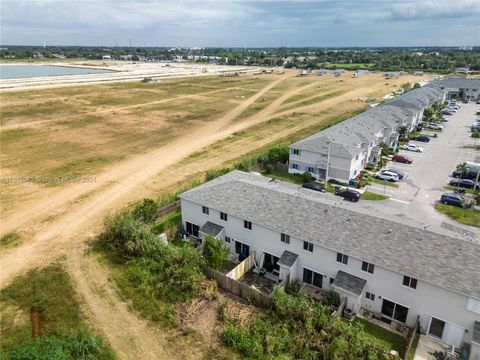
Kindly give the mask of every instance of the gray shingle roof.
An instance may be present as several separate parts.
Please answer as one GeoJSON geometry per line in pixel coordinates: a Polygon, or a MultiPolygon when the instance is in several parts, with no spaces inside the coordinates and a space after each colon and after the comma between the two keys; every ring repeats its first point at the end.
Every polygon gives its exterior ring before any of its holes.
{"type": "Polygon", "coordinates": [[[349,292],[360,297],[367,282],[366,280],[347,273],[343,271],[338,271],[334,281],[332,285],[335,287],[340,288],[349,292]]]}
{"type": "Polygon", "coordinates": [[[299,239],[305,240],[336,252],[340,252],[374,264],[421,280],[439,287],[480,299],[480,245],[413,226],[409,222],[402,223],[400,219],[388,219],[358,212],[330,204],[321,197],[309,195],[299,189],[287,187],[277,183],[270,183],[267,177],[235,171],[181,194],[180,198],[227,213],[299,239]]]}
{"type": "Polygon", "coordinates": [[[198,230],[201,232],[207,235],[210,235],[214,237],[218,236],[224,228],[224,227],[221,226],[216,224],[209,221],[208,221],[198,230]]]}
{"type": "Polygon", "coordinates": [[[441,97],[443,91],[438,88],[425,86],[421,88],[410,91],[397,98],[355,116],[338,124],[317,133],[293,144],[289,147],[296,149],[321,153],[326,153],[328,149],[328,143],[330,143],[330,151],[332,155],[352,158],[361,152],[361,144],[369,143],[376,140],[376,134],[381,133],[384,128],[393,128],[404,123],[406,119],[410,118],[416,113],[431,105],[435,101],[441,97]]]}
{"type": "Polygon", "coordinates": [[[477,89],[477,91],[480,91],[480,79],[474,79],[454,78],[446,78],[432,83],[431,86],[437,88],[443,88],[447,90],[450,89],[458,89],[462,88],[467,89],[477,89]]]}
{"type": "Polygon", "coordinates": [[[285,266],[289,268],[294,264],[298,257],[298,255],[289,251],[285,250],[281,256],[278,262],[279,265],[281,265],[285,266]]]}

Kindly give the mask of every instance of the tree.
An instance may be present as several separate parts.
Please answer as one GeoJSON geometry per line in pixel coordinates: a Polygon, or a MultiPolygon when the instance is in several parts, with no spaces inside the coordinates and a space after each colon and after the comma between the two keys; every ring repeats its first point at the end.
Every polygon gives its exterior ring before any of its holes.
{"type": "Polygon", "coordinates": [[[203,251],[203,255],[205,259],[207,265],[215,269],[220,269],[222,265],[227,258],[229,254],[229,249],[226,247],[221,239],[217,239],[209,235],[207,235],[204,240],[205,240],[203,251]]]}
{"type": "Polygon", "coordinates": [[[413,88],[413,89],[417,89],[421,87],[419,83],[414,83],[413,88]]]}

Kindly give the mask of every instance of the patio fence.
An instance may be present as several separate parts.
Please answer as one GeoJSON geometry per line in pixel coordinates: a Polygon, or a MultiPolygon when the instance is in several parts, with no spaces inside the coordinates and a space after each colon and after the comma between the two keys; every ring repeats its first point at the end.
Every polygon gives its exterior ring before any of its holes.
{"type": "Polygon", "coordinates": [[[180,200],[178,200],[173,203],[167,205],[157,210],[157,214],[156,215],[157,219],[160,218],[164,217],[176,211],[180,210],[180,200]]]}
{"type": "Polygon", "coordinates": [[[233,269],[229,272],[226,276],[234,280],[238,280],[254,266],[255,252],[254,250],[248,257],[241,262],[233,269]]]}
{"type": "Polygon", "coordinates": [[[414,326],[409,332],[407,336],[407,339],[409,339],[408,345],[405,352],[404,360],[408,359],[407,358],[413,343],[416,334],[420,332],[420,320],[419,322],[420,317],[418,315],[414,326]]]}
{"type": "Polygon", "coordinates": [[[233,279],[222,273],[209,267],[205,267],[204,270],[207,277],[216,281],[219,287],[236,295],[248,300],[252,300],[259,305],[265,307],[270,307],[272,303],[272,297],[248,285],[237,280],[233,279]]]}

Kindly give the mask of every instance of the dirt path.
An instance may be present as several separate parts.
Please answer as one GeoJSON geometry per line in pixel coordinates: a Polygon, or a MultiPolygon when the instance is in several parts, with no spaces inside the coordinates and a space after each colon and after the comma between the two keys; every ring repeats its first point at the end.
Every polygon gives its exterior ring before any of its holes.
{"type": "MultiPolygon", "coordinates": [[[[92,256],[83,256],[84,243],[98,231],[103,218],[110,211],[125,205],[125,201],[132,199],[132,194],[138,195],[138,188],[147,185],[163,171],[169,170],[166,174],[168,183],[174,183],[186,177],[182,167],[175,167],[183,158],[236,132],[272,118],[301,111],[322,111],[358,96],[374,91],[380,91],[386,88],[380,83],[368,89],[360,87],[324,102],[274,114],[285,99],[300,92],[297,88],[282,95],[263,111],[239,122],[234,121],[242,112],[289,76],[283,76],[276,79],[254,95],[217,120],[196,128],[167,145],[113,166],[102,174],[96,183],[77,184],[59,190],[52,196],[42,198],[37,203],[21,209],[2,223],[2,234],[24,226],[30,226],[34,234],[33,238],[1,254],[0,271],[2,287],[18,274],[34,266],[46,264],[59,255],[67,255],[67,268],[76,283],[78,291],[85,301],[85,311],[93,325],[103,333],[121,359],[185,359],[197,359],[200,353],[193,345],[189,349],[179,348],[175,341],[158,328],[139,318],[128,310],[128,305],[119,299],[114,287],[108,280],[108,271],[92,256]],[[42,222],[46,214],[54,217],[42,222]]],[[[239,146],[228,153],[218,154],[213,163],[211,159],[206,159],[196,164],[204,169],[244,153],[246,149],[239,146]]],[[[306,125],[299,123],[292,128],[283,129],[255,144],[268,143],[306,125]]],[[[303,90],[313,85],[308,84],[303,90]]],[[[207,313],[207,318],[213,314],[207,313]]]]}
{"type": "Polygon", "coordinates": [[[3,253],[0,265],[1,282],[2,286],[18,273],[39,262],[43,262],[57,254],[56,248],[70,242],[72,236],[82,229],[87,228],[104,216],[111,208],[116,208],[137,187],[145,183],[167,167],[176,163],[190,154],[253,124],[255,119],[228,126],[237,116],[260,97],[287,77],[282,77],[270,83],[256,94],[219,119],[206,125],[193,130],[169,144],[150,152],[123,162],[110,168],[94,183],[87,183],[77,184],[59,191],[55,194],[22,210],[18,210],[14,215],[2,222],[2,235],[23,226],[30,224],[37,228],[36,220],[40,216],[53,213],[58,218],[42,227],[33,239],[3,253]],[[83,201],[77,202],[80,197],[87,197],[83,201]],[[101,187],[103,191],[96,191],[101,187]],[[91,196],[87,195],[94,192],[91,196]]]}

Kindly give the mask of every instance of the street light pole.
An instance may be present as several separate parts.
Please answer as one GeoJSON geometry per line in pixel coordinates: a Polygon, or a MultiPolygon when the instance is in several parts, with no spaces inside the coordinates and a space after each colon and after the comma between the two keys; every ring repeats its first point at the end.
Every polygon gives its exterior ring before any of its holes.
{"type": "Polygon", "coordinates": [[[329,142],[328,142],[327,159],[326,167],[325,182],[325,186],[327,186],[328,182],[329,165],[330,163],[330,147],[331,143],[329,142]]]}

